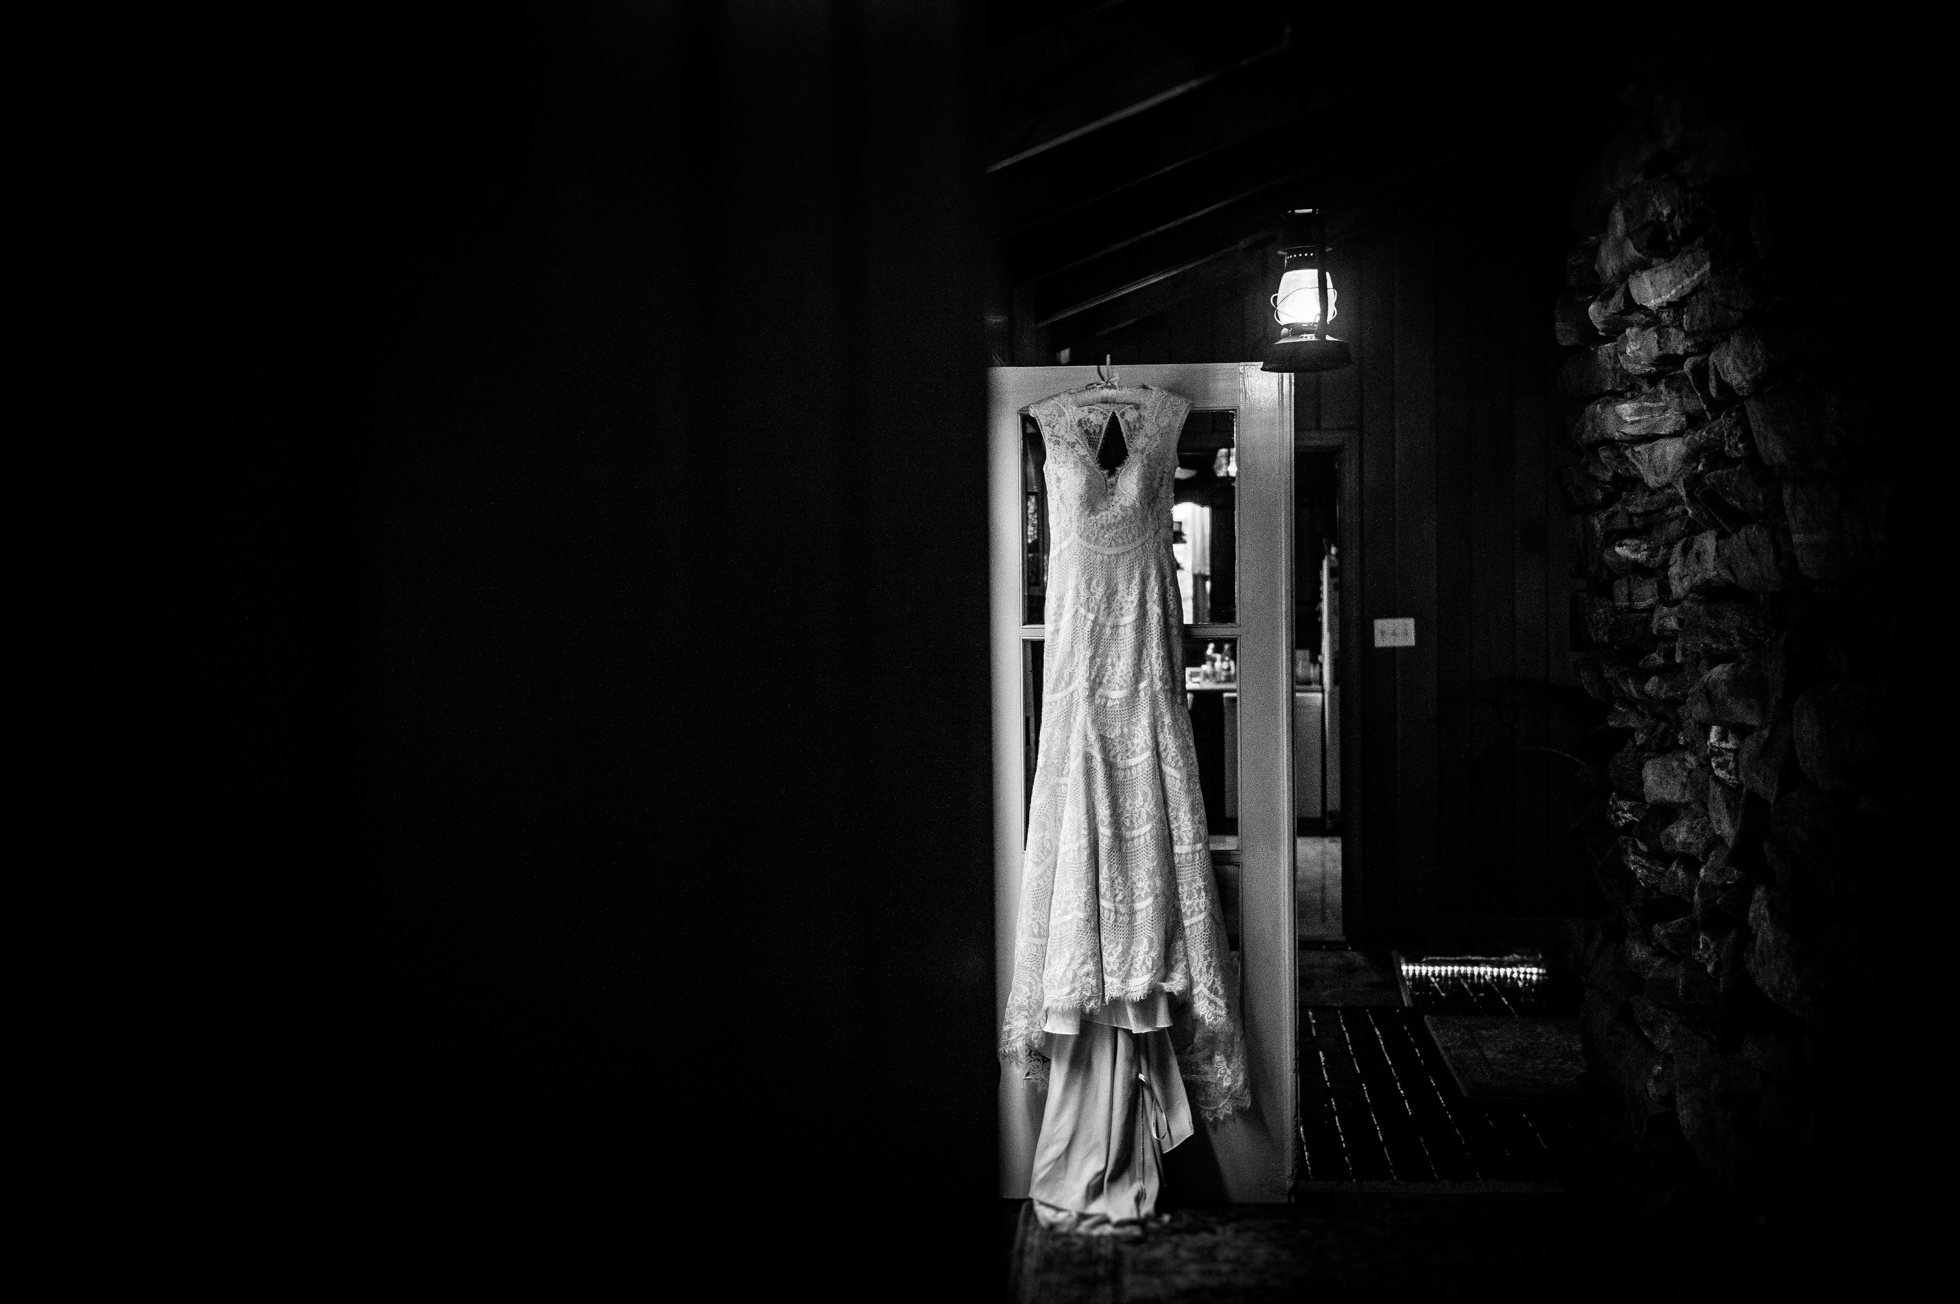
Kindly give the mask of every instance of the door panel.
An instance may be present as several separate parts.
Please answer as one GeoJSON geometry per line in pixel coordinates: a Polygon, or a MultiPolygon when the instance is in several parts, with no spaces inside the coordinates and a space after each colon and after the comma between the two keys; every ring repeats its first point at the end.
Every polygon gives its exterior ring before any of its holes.
{"type": "MultiPolygon", "coordinates": [[[[1253,1109],[1220,1125],[1199,1124],[1200,1135],[1167,1159],[1180,1198],[1283,1203],[1290,1187],[1294,1158],[1294,946],[1292,719],[1292,378],[1260,371],[1255,363],[1123,367],[1122,381],[1171,389],[1188,399],[1195,410],[1236,412],[1236,557],[1232,560],[1233,607],[1205,615],[1235,614],[1236,623],[1194,622],[1186,636],[1234,643],[1238,668],[1232,724],[1237,737],[1236,791],[1230,795],[1238,820],[1238,930],[1243,978],[1241,994],[1252,1072],[1253,1109]]],[[[1097,379],[1092,367],[990,368],[990,515],[992,523],[991,613],[995,731],[997,1019],[1004,1010],[1011,979],[1027,798],[1027,641],[1041,634],[1030,622],[1029,509],[1022,413],[1033,402],[1097,379]]],[[[1002,1069],[1000,1194],[1025,1197],[1043,1101],[1012,1069],[1002,1069]]],[[[1215,533],[1209,556],[1220,565],[1215,533]]]]}

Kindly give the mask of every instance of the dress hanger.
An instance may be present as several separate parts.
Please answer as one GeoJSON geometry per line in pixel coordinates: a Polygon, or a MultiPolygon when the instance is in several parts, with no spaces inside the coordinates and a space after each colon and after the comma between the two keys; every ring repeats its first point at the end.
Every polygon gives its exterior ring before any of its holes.
{"type": "Polygon", "coordinates": [[[1139,406],[1144,387],[1123,387],[1110,355],[1106,353],[1104,363],[1096,365],[1098,379],[1083,386],[1084,391],[1104,390],[1108,392],[1103,401],[1112,405],[1139,406]]]}

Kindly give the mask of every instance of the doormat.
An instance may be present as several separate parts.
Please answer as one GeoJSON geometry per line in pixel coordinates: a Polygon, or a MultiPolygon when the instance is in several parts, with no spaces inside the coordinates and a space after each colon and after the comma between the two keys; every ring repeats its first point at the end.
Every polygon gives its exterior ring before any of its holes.
{"type": "Polygon", "coordinates": [[[1584,1096],[1577,1081],[1586,1068],[1576,1020],[1430,1014],[1423,1018],[1463,1096],[1475,1099],[1513,1099],[1536,1100],[1575,1099],[1584,1096]]]}

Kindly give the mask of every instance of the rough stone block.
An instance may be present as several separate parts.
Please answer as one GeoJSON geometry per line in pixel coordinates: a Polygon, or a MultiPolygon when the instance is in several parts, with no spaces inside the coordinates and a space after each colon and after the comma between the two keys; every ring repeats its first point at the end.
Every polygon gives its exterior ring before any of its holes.
{"type": "MultiPolygon", "coordinates": [[[[1623,481],[1638,481],[1638,474],[1626,457],[1625,449],[1613,442],[1603,442],[1594,447],[1586,463],[1589,473],[1608,482],[1623,481]]],[[[1610,402],[1601,409],[1610,412],[1610,402]]]]}
{"type": "Polygon", "coordinates": [[[1737,753],[1743,737],[1724,724],[1712,724],[1709,729],[1706,750],[1711,776],[1732,787],[1740,787],[1739,771],[1737,767],[1737,753]]]}
{"type": "Polygon", "coordinates": [[[1679,491],[1690,515],[1701,530],[1714,530],[1724,538],[1749,524],[1750,519],[1705,485],[1702,467],[1704,459],[1698,459],[1695,466],[1684,474],[1679,485],[1679,491]]]}
{"type": "Polygon", "coordinates": [[[1682,602],[1680,612],[1679,654],[1685,662],[1702,657],[1750,650],[1762,644],[1770,633],[1769,618],[1758,603],[1746,601],[1711,599],[1692,594],[1682,602]]]}
{"type": "Polygon", "coordinates": [[[1749,326],[1741,326],[1711,352],[1710,359],[1712,377],[1720,383],[1716,397],[1722,397],[1721,389],[1737,396],[1746,396],[1757,391],[1771,374],[1774,364],[1771,342],[1763,330],[1749,326]]]}
{"type": "Polygon", "coordinates": [[[1708,414],[1708,406],[1685,370],[1666,375],[1654,386],[1671,405],[1691,418],[1696,419],[1708,414]]]}
{"type": "Polygon", "coordinates": [[[1698,867],[1693,861],[1678,858],[1671,861],[1658,887],[1659,891],[1688,907],[1692,906],[1698,867]]]}
{"type": "Polygon", "coordinates": [[[1666,175],[1631,185],[1608,213],[1593,259],[1593,272],[1604,285],[1672,258],[1690,237],[1700,212],[1692,195],[1666,175]]]}
{"type": "Polygon", "coordinates": [[[1785,544],[1783,535],[1769,523],[1759,521],[1746,526],[1719,543],[1717,563],[1735,586],[1755,593],[1774,593],[1786,591],[1799,585],[1802,579],[1794,554],[1794,544],[1785,544]]]}
{"type": "Polygon", "coordinates": [[[1677,1022],[1670,1012],[1658,1006],[1640,993],[1628,998],[1628,1013],[1643,1036],[1654,1049],[1664,1054],[1670,1051],[1677,1022]]]}
{"type": "Polygon", "coordinates": [[[1809,1018],[1819,1010],[1821,992],[1813,974],[1807,972],[1790,909],[1777,889],[1761,886],[1752,898],[1748,920],[1750,938],[1746,961],[1749,974],[1761,991],[1773,1002],[1798,1018],[1809,1018]]]}
{"type": "Polygon", "coordinates": [[[1675,324],[1699,347],[1712,347],[1726,334],[1742,324],[1755,301],[1753,292],[1734,276],[1714,275],[1680,303],[1675,324]]]}
{"type": "Polygon", "coordinates": [[[1682,960],[1670,958],[1668,962],[1647,979],[1643,987],[1644,994],[1657,1004],[1672,1009],[1681,1009],[1691,1003],[1691,981],[1682,960]]]}
{"type": "Polygon", "coordinates": [[[1724,782],[1710,782],[1709,787],[1709,828],[1715,829],[1715,836],[1727,843],[1735,843],[1735,832],[1742,813],[1742,793],[1724,782]]]}
{"type": "Polygon", "coordinates": [[[1599,337],[1608,338],[1617,336],[1634,327],[1650,322],[1653,315],[1634,301],[1625,284],[1619,283],[1595,297],[1586,307],[1587,318],[1599,337]]]}
{"type": "MultiPolygon", "coordinates": [[[[1655,488],[1671,487],[1677,484],[1683,474],[1692,464],[1688,441],[1679,437],[1658,439],[1628,448],[1628,456],[1648,486],[1655,488]]],[[[1685,426],[1685,418],[1676,418],[1674,429],[1685,426]]],[[[1632,403],[1619,405],[1621,409],[1638,406],[1632,403]]]]}
{"type": "Polygon", "coordinates": [[[1616,544],[1604,552],[1601,559],[1607,572],[1613,577],[1623,577],[1640,569],[1640,563],[1616,544]]]}
{"type": "MultiPolygon", "coordinates": [[[[1645,611],[1653,608],[1658,598],[1658,583],[1652,576],[1628,575],[1615,580],[1613,588],[1613,603],[1620,609],[1626,611],[1645,611]]],[[[1647,623],[1651,633],[1651,619],[1647,623]]]]}
{"type": "MultiPolygon", "coordinates": [[[[1645,261],[1641,265],[1669,258],[1690,241],[1707,215],[1697,198],[1671,177],[1663,175],[1639,182],[1629,188],[1616,205],[1618,211],[1617,222],[1634,252],[1645,261]]],[[[1608,236],[1616,225],[1615,214],[1608,214],[1608,236]]]]}
{"type": "Polygon", "coordinates": [[[1875,793],[1881,790],[1883,762],[1880,709],[1877,700],[1845,684],[1809,688],[1796,700],[1790,720],[1798,763],[1805,776],[1824,790],[1845,793],[1875,793]]]}
{"type": "Polygon", "coordinates": [[[1638,611],[1620,612],[1616,611],[1606,627],[1606,636],[1602,641],[1611,647],[1632,650],[1644,650],[1654,647],[1656,639],[1651,630],[1651,619],[1638,611]]]}
{"type": "Polygon", "coordinates": [[[1677,957],[1692,956],[1698,926],[1692,916],[1684,916],[1676,920],[1653,926],[1650,930],[1650,935],[1659,948],[1677,957]]]}
{"type": "Polygon", "coordinates": [[[1725,415],[1722,425],[1723,438],[1722,449],[1725,456],[1738,459],[1750,457],[1755,451],[1753,434],[1747,423],[1745,409],[1738,408],[1725,415]]]}
{"type": "MultiPolygon", "coordinates": [[[[1554,333],[1556,342],[1562,346],[1595,346],[1607,337],[1595,327],[1590,311],[1593,301],[1591,295],[1564,295],[1556,303],[1554,317],[1554,333]]],[[[1622,327],[1610,333],[1616,336],[1622,327]]]]}
{"type": "Polygon", "coordinates": [[[1697,790],[1696,778],[1699,765],[1692,752],[1681,750],[1646,759],[1641,770],[1641,794],[1647,803],[1681,806],[1694,800],[1697,790]]]}
{"type": "Polygon", "coordinates": [[[1628,389],[1633,381],[1620,362],[1619,350],[1616,344],[1609,343],[1571,355],[1560,368],[1559,387],[1562,393],[1575,397],[1588,397],[1628,389]]]}
{"type": "MultiPolygon", "coordinates": [[[[1638,1136],[1651,1115],[1667,1111],[1670,1095],[1653,1091],[1653,1083],[1667,1079],[1665,1056],[1656,1050],[1630,1019],[1620,1014],[1625,1000],[1603,990],[1599,993],[1589,992],[1581,1008],[1581,1031],[1589,1061],[1598,1064],[1612,1091],[1625,1106],[1628,1127],[1638,1136]]],[[[1615,963],[1614,968],[1624,974],[1624,965],[1615,963]]]]}
{"type": "Polygon", "coordinates": [[[1719,564],[1719,539],[1713,530],[1698,534],[1675,545],[1668,562],[1668,583],[1671,591],[1678,595],[1727,586],[1729,575],[1719,564]]]}
{"type": "Polygon", "coordinates": [[[1623,955],[1628,968],[1641,979],[1646,980],[1663,971],[1671,962],[1669,957],[1652,944],[1650,940],[1638,933],[1629,932],[1623,946],[1623,955]]]}
{"type": "Polygon", "coordinates": [[[1704,1169],[1729,1185],[1740,1179],[1752,1161],[1753,1142],[1751,1137],[1761,1083],[1760,1074],[1741,1059],[1720,1053],[1709,1041],[1683,1028],[1671,1047],[1675,1065],[1675,1108],[1684,1135],[1704,1169]]]}
{"type": "MultiPolygon", "coordinates": [[[[1662,532],[1675,530],[1674,538],[1683,537],[1692,531],[1674,522],[1682,515],[1679,495],[1665,488],[1651,489],[1636,477],[1636,483],[1622,493],[1621,505],[1633,519],[1634,527],[1662,532]]],[[[1633,466],[1627,445],[1615,448],[1631,471],[1633,466]]]]}
{"type": "Polygon", "coordinates": [[[1622,795],[1635,800],[1644,800],[1644,766],[1654,755],[1630,744],[1611,758],[1608,764],[1608,776],[1615,790],[1622,795]]]}
{"type": "MultiPolygon", "coordinates": [[[[1751,516],[1759,516],[1767,510],[1777,489],[1777,482],[1769,473],[1754,462],[1707,472],[1703,478],[1705,483],[1730,504],[1751,516]]],[[[1704,429],[1715,429],[1719,423],[1712,423],[1704,429]]]]}
{"type": "Polygon", "coordinates": [[[1793,733],[1787,712],[1778,712],[1768,727],[1750,735],[1738,750],[1738,768],[1745,790],[1773,804],[1790,787],[1797,774],[1793,733]]]}
{"type": "Polygon", "coordinates": [[[1688,670],[1674,673],[1653,675],[1641,683],[1637,695],[1641,700],[1654,702],[1677,703],[1686,701],[1694,682],[1694,674],[1688,670]]]}
{"type": "Polygon", "coordinates": [[[1570,432],[1574,443],[1583,449],[1614,440],[1619,432],[1614,409],[1618,400],[1611,395],[1594,401],[1574,415],[1571,421],[1570,432]]]}
{"type": "Polygon", "coordinates": [[[1607,555],[1608,565],[1624,576],[1633,567],[1651,570],[1664,569],[1668,564],[1673,544],[1650,537],[1635,536],[1617,541],[1607,555]],[[1618,559],[1623,564],[1615,566],[1614,559],[1618,559]]]}
{"type": "Polygon", "coordinates": [[[1650,375],[1679,366],[1682,359],[1693,351],[1694,341],[1677,327],[1665,324],[1653,325],[1631,323],[1621,331],[1618,343],[1621,364],[1626,371],[1636,375],[1650,375]]]}
{"type": "Polygon", "coordinates": [[[1712,668],[1700,679],[1691,695],[1685,715],[1695,724],[1733,724],[1759,728],[1767,724],[1771,705],[1767,680],[1758,668],[1751,664],[1723,663],[1712,668]]]}
{"type": "Polygon", "coordinates": [[[1695,917],[1705,934],[1721,935],[1731,932],[1737,924],[1745,923],[1750,902],[1753,896],[1754,885],[1738,878],[1725,882],[1712,882],[1704,870],[1703,878],[1696,884],[1695,917]]]}
{"type": "Polygon", "coordinates": [[[1659,839],[1659,850],[1670,854],[1700,858],[1718,838],[1711,820],[1706,814],[1691,812],[1681,816],[1663,831],[1659,839]]]}
{"type": "MultiPolygon", "coordinates": [[[[1618,856],[1641,886],[1652,891],[1657,891],[1667,872],[1667,865],[1650,854],[1637,836],[1623,835],[1617,839],[1618,856]]],[[[1643,816],[1643,826],[1654,813],[1650,811],[1648,816],[1643,816]]]]}
{"type": "Polygon", "coordinates": [[[1707,280],[1711,271],[1711,261],[1707,248],[1699,243],[1683,250],[1667,261],[1646,269],[1633,272],[1628,280],[1629,293],[1636,302],[1649,309],[1657,309],[1684,299],[1707,280]]]}
{"type": "Polygon", "coordinates": [[[1595,253],[1594,271],[1599,284],[1611,284],[1625,280],[1631,272],[1647,267],[1654,259],[1636,247],[1632,240],[1626,201],[1624,197],[1608,213],[1606,228],[1601,235],[1595,253]]]}
{"type": "Polygon", "coordinates": [[[1706,353],[1692,355],[1684,361],[1682,373],[1695,393],[1704,410],[1712,414],[1717,410],[1715,401],[1709,381],[1709,361],[1706,353]]]}

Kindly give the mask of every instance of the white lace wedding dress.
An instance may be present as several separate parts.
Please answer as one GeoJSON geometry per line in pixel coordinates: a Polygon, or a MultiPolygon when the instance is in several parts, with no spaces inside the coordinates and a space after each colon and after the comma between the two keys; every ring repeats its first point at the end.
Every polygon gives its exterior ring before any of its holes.
{"type": "MultiPolygon", "coordinates": [[[[1003,1030],[1002,1054],[1035,1081],[1047,1078],[1051,1034],[1128,1032],[1166,1038],[1174,1006],[1180,1026],[1178,1064],[1204,1116],[1219,1118],[1249,1105],[1246,1062],[1237,1009],[1236,975],[1211,866],[1197,762],[1182,682],[1181,608],[1171,536],[1176,444],[1190,404],[1170,391],[1142,388],[1066,392],[1030,407],[1044,435],[1051,534],[1041,737],[1030,808],[1016,936],[1015,970],[1003,1030]],[[1114,416],[1128,455],[1108,473],[1097,458],[1114,416]]],[[[1175,1113],[1184,1093],[1176,1080],[1152,1085],[1154,1103],[1137,1115],[1175,1113]]],[[[1062,1050],[1074,1056],[1087,1040],[1071,1040],[1062,1050]]],[[[1058,1144],[1045,1124],[1042,1147],[1058,1144]]]]}

